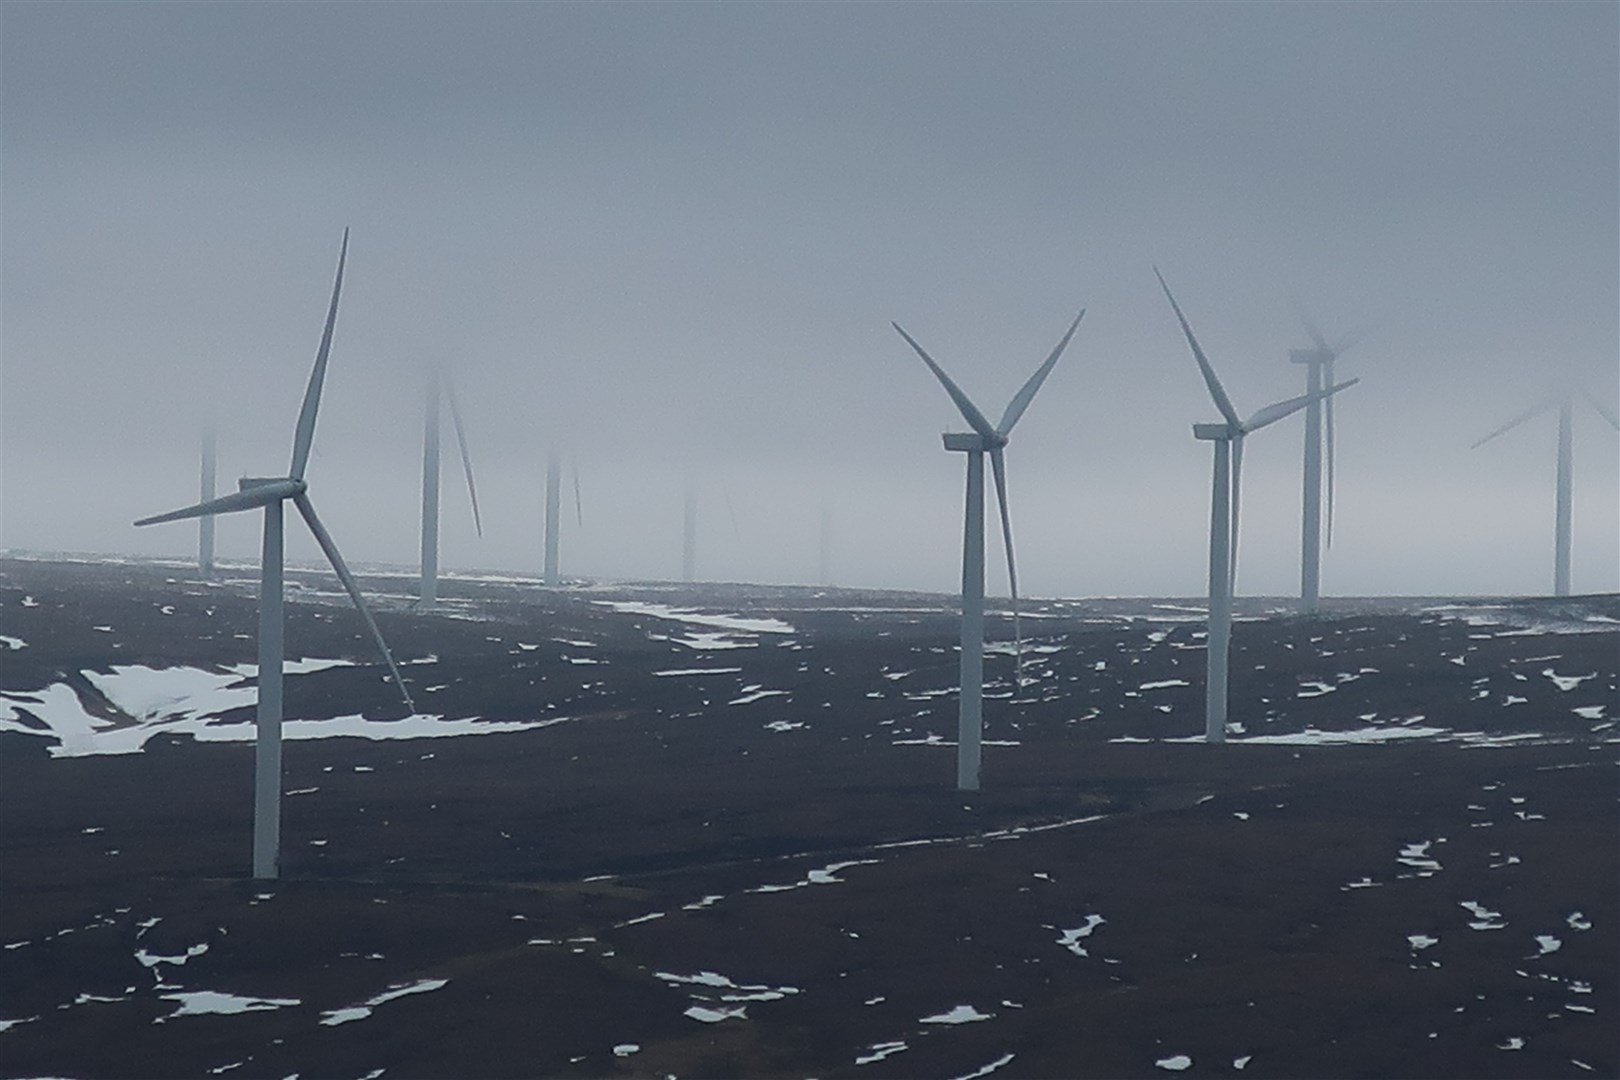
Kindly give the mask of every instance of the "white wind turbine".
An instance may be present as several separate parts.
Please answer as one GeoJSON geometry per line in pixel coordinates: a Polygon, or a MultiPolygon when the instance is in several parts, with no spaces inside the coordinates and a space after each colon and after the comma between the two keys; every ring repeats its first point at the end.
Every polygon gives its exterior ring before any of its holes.
{"type": "Polygon", "coordinates": [[[285,477],[241,479],[238,492],[135,522],[136,526],[257,509],[264,510],[264,522],[259,609],[253,855],[253,877],[276,878],[279,872],[283,642],[283,503],[291,499],[353,601],[383,657],[409,711],[415,708],[398,670],[355,581],[309,499],[305,477],[333,333],[349,237],[345,230],[331,299],[316,358],[297,423],[289,473],[285,477]]]}
{"type": "Polygon", "coordinates": [[[1206,651],[1206,741],[1216,743],[1225,741],[1228,694],[1228,667],[1236,561],[1243,445],[1244,437],[1360,381],[1353,380],[1266,406],[1243,421],[1237,413],[1157,267],[1154,271],[1180,324],[1212,398],[1224,419],[1221,423],[1193,425],[1194,437],[1214,443],[1214,468],[1211,513],[1209,566],[1209,609],[1206,651]]]}
{"type": "Polygon", "coordinates": [[[990,455],[1001,521],[1015,625],[1018,617],[1018,592],[1006,486],[1004,452],[1010,433],[1065,349],[1086,311],[1082,309],[1049,356],[1010,401],[999,424],[994,426],[928,354],[898,323],[891,324],[928,366],[971,427],[973,433],[945,433],[942,440],[947,451],[967,453],[966,503],[963,551],[957,789],[965,791],[979,791],[981,770],[984,616],[984,455],[990,455]]]}
{"type": "MultiPolygon", "coordinates": [[[[1319,609],[1322,549],[1332,546],[1336,490],[1334,400],[1330,397],[1313,399],[1306,407],[1301,530],[1301,611],[1314,615],[1319,609]]],[[[1302,308],[1297,312],[1313,344],[1313,348],[1289,350],[1290,362],[1306,365],[1307,395],[1316,394],[1334,383],[1334,362],[1360,339],[1356,337],[1337,346],[1331,346],[1302,308]]]]}
{"type": "MultiPolygon", "coordinates": [[[[1572,528],[1572,457],[1574,393],[1568,389],[1522,413],[1474,443],[1471,449],[1479,446],[1556,406],[1559,410],[1558,442],[1555,496],[1554,595],[1561,597],[1570,595],[1571,538],[1572,528]]],[[[1620,419],[1589,394],[1581,393],[1587,401],[1611,426],[1620,431],[1620,419]]]]}
{"type": "Polygon", "coordinates": [[[419,606],[429,608],[435,604],[437,596],[440,466],[441,387],[448,402],[462,462],[476,530],[482,536],[481,519],[465,430],[452,382],[437,368],[429,374],[425,417],[423,461],[419,606]]]}

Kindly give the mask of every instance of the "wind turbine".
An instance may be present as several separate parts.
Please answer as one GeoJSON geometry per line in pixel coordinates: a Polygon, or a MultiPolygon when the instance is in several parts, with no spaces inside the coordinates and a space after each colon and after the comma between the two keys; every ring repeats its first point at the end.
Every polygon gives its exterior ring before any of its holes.
{"type": "Polygon", "coordinates": [[[1048,357],[1009,402],[999,424],[994,426],[933,359],[897,322],[891,324],[931,370],[973,430],[969,433],[944,433],[943,442],[946,451],[967,453],[959,671],[960,675],[957,788],[963,791],[979,791],[981,768],[984,618],[984,456],[990,454],[1007,560],[1010,592],[1016,628],[1018,595],[1003,453],[1012,430],[1061,355],[1086,312],[1083,308],[1048,357]]]}
{"type": "MultiPolygon", "coordinates": [[[[682,581],[689,583],[697,581],[697,549],[700,494],[700,481],[694,472],[688,472],[683,497],[682,557],[682,581]]],[[[735,539],[741,543],[742,533],[728,487],[723,480],[719,485],[721,498],[735,539]]],[[[712,500],[712,483],[705,482],[702,487],[708,489],[712,500]]]]}
{"type": "MultiPolygon", "coordinates": [[[[553,446],[548,455],[547,479],[544,528],[544,564],[543,579],[546,586],[555,587],[560,583],[559,568],[561,481],[561,460],[557,449],[553,446]]],[[[582,507],[577,463],[572,470],[573,490],[577,524],[582,525],[582,507]]]]}
{"type": "Polygon", "coordinates": [[[1224,419],[1221,423],[1193,425],[1194,438],[1214,443],[1214,460],[1209,559],[1209,618],[1206,649],[1206,742],[1224,743],[1228,700],[1228,667],[1237,548],[1243,443],[1244,437],[1359,382],[1352,380],[1262,407],[1245,421],[1239,417],[1162,275],[1154,271],[1175,313],[1214,402],[1224,419]]]}
{"type": "MultiPolygon", "coordinates": [[[[1559,412],[1555,507],[1554,596],[1562,597],[1570,595],[1572,500],[1572,432],[1574,393],[1568,389],[1520,414],[1473,444],[1471,450],[1556,406],[1559,412]]],[[[1582,393],[1585,400],[1612,426],[1620,431],[1620,420],[1592,396],[1582,393]]]]}
{"type": "Polygon", "coordinates": [[[384,640],[332,538],[319,519],[308,496],[305,476],[335,323],[348,242],[348,229],[344,231],[336,277],[320,343],[296,427],[290,468],[287,477],[241,479],[238,492],[135,522],[136,526],[257,509],[264,511],[258,634],[258,686],[256,722],[253,877],[263,879],[279,876],[283,646],[283,504],[292,500],[353,601],[383,657],[408,709],[414,713],[414,705],[384,640]]]}
{"type": "Polygon", "coordinates": [[[818,558],[817,583],[823,586],[831,585],[832,523],[832,510],[830,500],[824,496],[820,508],[818,540],[818,558]]]}
{"type": "MultiPolygon", "coordinates": [[[[214,498],[216,493],[216,460],[217,440],[215,426],[209,423],[202,433],[199,496],[199,502],[205,503],[214,498]]],[[[213,577],[214,569],[215,524],[212,515],[199,517],[199,544],[198,565],[200,574],[204,579],[213,577]]]]}
{"type": "Polygon", "coordinates": [[[682,582],[692,582],[696,580],[697,495],[695,482],[689,475],[685,488],[683,510],[682,582]]]}
{"type": "Polygon", "coordinates": [[[437,368],[429,374],[425,416],[423,461],[419,606],[430,609],[436,602],[439,513],[441,387],[448,402],[465,475],[476,531],[482,537],[481,519],[465,430],[452,382],[437,368]]]}
{"type": "MultiPolygon", "coordinates": [[[[1325,546],[1331,548],[1335,503],[1335,431],[1333,398],[1328,397],[1312,399],[1306,410],[1303,480],[1301,588],[1301,611],[1312,615],[1319,610],[1321,560],[1324,544],[1324,515],[1325,519],[1325,546]],[[1325,504],[1324,499],[1324,450],[1325,454],[1325,504]]],[[[1300,308],[1298,315],[1313,343],[1313,348],[1289,350],[1290,362],[1306,366],[1308,396],[1334,384],[1334,362],[1358,340],[1352,339],[1337,346],[1330,345],[1306,313],[1300,308]]]]}

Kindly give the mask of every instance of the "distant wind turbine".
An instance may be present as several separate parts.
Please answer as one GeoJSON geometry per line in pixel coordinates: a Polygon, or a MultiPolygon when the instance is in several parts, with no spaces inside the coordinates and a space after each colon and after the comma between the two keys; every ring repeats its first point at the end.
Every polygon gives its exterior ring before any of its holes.
{"type": "MultiPolygon", "coordinates": [[[[561,461],[558,451],[554,446],[548,454],[544,528],[544,565],[543,576],[544,584],[554,587],[560,584],[559,563],[561,505],[561,461]]],[[[572,469],[572,481],[577,524],[583,525],[582,506],[577,463],[572,469]]]]}
{"type": "Polygon", "coordinates": [[[832,510],[830,500],[824,497],[820,509],[818,541],[818,560],[817,583],[823,586],[831,584],[832,527],[832,510]]]}
{"type": "MultiPolygon", "coordinates": [[[[1000,514],[1016,631],[1018,612],[1018,592],[1006,484],[1004,450],[1012,430],[1062,354],[1085,313],[1083,308],[1051,353],[1008,404],[999,424],[994,426],[933,359],[898,323],[891,324],[934,374],[974,432],[943,434],[945,450],[967,453],[966,503],[963,551],[957,790],[979,791],[981,768],[984,618],[984,455],[990,455],[1000,514]]],[[[1021,659],[1015,648],[1015,672],[1021,659]]]]}
{"type": "Polygon", "coordinates": [[[414,713],[413,703],[391,655],[355,581],[309,499],[305,477],[333,333],[346,258],[348,231],[344,231],[336,276],[320,344],[296,426],[290,470],[286,477],[241,479],[238,492],[135,522],[137,526],[263,508],[264,520],[259,611],[253,855],[254,878],[276,878],[279,873],[283,643],[283,509],[285,501],[292,501],[353,601],[383,657],[408,709],[414,713]]]}
{"type": "Polygon", "coordinates": [[[423,461],[419,606],[430,609],[436,602],[437,594],[439,526],[441,388],[448,402],[462,462],[476,531],[482,537],[481,518],[465,429],[452,382],[438,368],[429,373],[426,400],[423,461]]]}
{"type": "MultiPolygon", "coordinates": [[[[202,433],[199,497],[200,503],[205,503],[214,498],[216,493],[217,437],[214,425],[208,424],[202,433]]],[[[198,565],[200,575],[204,578],[212,578],[214,571],[215,525],[213,516],[206,515],[199,518],[199,546],[198,565]]]]}
{"type": "MultiPolygon", "coordinates": [[[[1522,413],[1474,443],[1471,448],[1476,448],[1556,406],[1559,410],[1557,463],[1555,495],[1554,596],[1570,596],[1572,513],[1572,461],[1574,393],[1568,389],[1522,413]]],[[[1620,431],[1620,419],[1594,397],[1583,392],[1581,396],[1612,426],[1620,431]]]]}
{"type": "Polygon", "coordinates": [[[684,493],[683,512],[682,582],[692,582],[696,580],[697,495],[695,483],[689,476],[684,493]]]}
{"type": "MultiPolygon", "coordinates": [[[[1313,399],[1306,408],[1303,478],[1301,589],[1301,611],[1311,615],[1319,611],[1321,562],[1324,545],[1324,516],[1325,520],[1325,546],[1331,549],[1336,497],[1334,400],[1330,396],[1313,399]],[[1324,498],[1324,449],[1325,453],[1325,503],[1324,498]]],[[[1306,365],[1307,395],[1316,394],[1334,383],[1334,362],[1360,339],[1353,338],[1336,346],[1330,345],[1301,307],[1298,315],[1313,343],[1313,348],[1290,350],[1290,362],[1306,365]]]]}
{"type": "Polygon", "coordinates": [[[1206,649],[1207,658],[1205,735],[1208,742],[1217,743],[1225,741],[1228,698],[1228,668],[1239,517],[1243,441],[1246,436],[1360,381],[1353,380],[1263,407],[1246,420],[1239,417],[1162,275],[1154,271],[1183,331],[1213,401],[1224,418],[1222,423],[1193,425],[1194,437],[1214,442],[1214,467],[1211,512],[1209,571],[1209,618],[1206,649]]]}
{"type": "MultiPolygon", "coordinates": [[[[698,476],[688,472],[683,498],[682,557],[682,582],[693,582],[697,580],[697,555],[698,525],[701,491],[698,476]]],[[[720,499],[725,509],[734,538],[740,542],[743,536],[728,486],[722,481],[719,485],[720,499]]],[[[702,488],[709,490],[711,501],[713,486],[711,481],[702,484],[702,488]]],[[[713,579],[712,568],[709,575],[713,579]]]]}

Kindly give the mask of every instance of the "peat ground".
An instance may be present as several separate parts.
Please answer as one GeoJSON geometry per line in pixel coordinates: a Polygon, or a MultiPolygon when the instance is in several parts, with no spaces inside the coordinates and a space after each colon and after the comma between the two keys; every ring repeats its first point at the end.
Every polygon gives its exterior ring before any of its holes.
{"type": "Polygon", "coordinates": [[[245,736],[254,649],[253,570],[205,584],[180,565],[0,559],[0,1075],[102,1077],[862,1076],[1614,1076],[1620,1073],[1620,786],[1616,786],[1620,599],[1337,602],[1313,620],[1252,600],[1234,635],[1231,743],[1184,742],[1202,729],[1202,626],[1195,601],[1033,602],[1023,686],[1004,651],[988,659],[984,791],[953,791],[956,661],[949,598],[842,590],[722,586],[577,586],[552,593],[510,578],[450,578],[437,612],[411,611],[402,577],[361,575],[424,715],[527,729],[447,738],[383,739],[405,712],[335,585],[319,574],[291,573],[288,656],[354,661],[288,677],[287,716],[316,724],[286,744],[282,880],[247,880],[252,749],[245,736]],[[146,689],[177,667],[238,687],[217,711],[146,689]]]}

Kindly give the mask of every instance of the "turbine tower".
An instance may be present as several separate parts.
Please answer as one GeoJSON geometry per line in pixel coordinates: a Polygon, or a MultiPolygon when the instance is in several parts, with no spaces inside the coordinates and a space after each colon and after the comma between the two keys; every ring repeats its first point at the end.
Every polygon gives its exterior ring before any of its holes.
{"type": "Polygon", "coordinates": [[[696,580],[697,497],[695,482],[689,477],[685,489],[683,511],[682,582],[692,582],[696,580]]]}
{"type": "Polygon", "coordinates": [[[553,447],[548,456],[544,530],[544,583],[551,588],[559,584],[560,496],[561,466],[557,452],[553,447]]]}
{"type": "MultiPolygon", "coordinates": [[[[1321,561],[1324,546],[1330,548],[1332,543],[1335,502],[1335,440],[1334,403],[1332,397],[1313,399],[1306,408],[1303,479],[1301,587],[1301,611],[1313,615],[1319,610],[1321,561]]],[[[1306,395],[1318,393],[1334,383],[1335,361],[1355,343],[1355,339],[1331,346],[1302,308],[1298,315],[1313,343],[1310,349],[1291,349],[1289,355],[1291,363],[1306,365],[1306,395]]]]}
{"type": "Polygon", "coordinates": [[[422,490],[420,581],[418,606],[431,609],[437,598],[439,519],[441,388],[448,401],[462,462],[477,535],[482,536],[481,519],[465,430],[452,382],[436,367],[429,375],[426,397],[422,490]]]}
{"type": "MultiPolygon", "coordinates": [[[[1559,410],[1557,461],[1555,488],[1554,594],[1559,597],[1570,596],[1572,515],[1572,466],[1574,393],[1569,389],[1527,410],[1473,444],[1471,450],[1556,406],[1559,410]]],[[[1582,393],[1583,398],[1612,426],[1620,431],[1620,419],[1592,396],[1582,393]]]]}
{"type": "Polygon", "coordinates": [[[1224,418],[1222,423],[1192,425],[1195,438],[1213,442],[1214,450],[1209,559],[1209,615],[1206,650],[1206,694],[1205,737],[1209,743],[1225,742],[1228,699],[1228,667],[1236,562],[1243,445],[1244,437],[1355,384],[1357,379],[1265,406],[1243,421],[1237,413],[1158,268],[1154,271],[1185,335],[1213,401],[1224,418]]]}
{"type": "MultiPolygon", "coordinates": [[[[548,455],[544,526],[544,565],[543,580],[545,585],[554,587],[560,584],[559,561],[561,506],[561,481],[562,467],[561,458],[557,448],[553,446],[548,455]]],[[[573,491],[576,514],[576,524],[582,526],[583,522],[579,475],[576,461],[571,470],[573,491]]]]}
{"type": "Polygon", "coordinates": [[[320,343],[296,427],[290,468],[287,477],[241,479],[238,492],[135,522],[136,526],[257,509],[264,511],[259,612],[253,852],[253,876],[263,880],[279,875],[283,648],[283,523],[284,503],[292,501],[353,601],[412,714],[415,708],[393,659],[351,573],[310,501],[304,476],[308,462],[333,333],[346,258],[348,233],[345,229],[334,285],[320,343]]]}
{"type": "Polygon", "coordinates": [[[830,500],[824,497],[820,509],[818,541],[818,559],[817,582],[820,586],[831,585],[832,524],[832,510],[830,500]]]}
{"type": "MultiPolygon", "coordinates": [[[[943,434],[944,449],[967,454],[959,671],[960,675],[957,774],[957,790],[976,791],[980,788],[983,724],[982,720],[984,617],[984,456],[990,456],[1000,514],[1016,631],[1018,594],[1006,484],[1004,450],[1012,430],[1065,349],[1085,313],[1083,308],[1048,357],[1009,402],[999,424],[994,426],[933,359],[898,323],[891,324],[930,369],[974,431],[943,434]]],[[[1020,659],[1015,648],[1015,668],[1020,659]]]]}
{"type": "MultiPolygon", "coordinates": [[[[214,498],[216,493],[216,457],[217,445],[216,430],[213,424],[208,424],[202,433],[199,497],[199,501],[205,503],[214,498]]],[[[198,566],[200,575],[205,579],[213,577],[214,571],[215,524],[212,516],[199,517],[199,541],[198,566]]]]}

